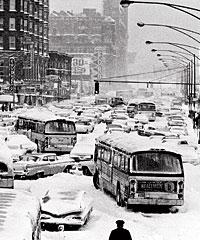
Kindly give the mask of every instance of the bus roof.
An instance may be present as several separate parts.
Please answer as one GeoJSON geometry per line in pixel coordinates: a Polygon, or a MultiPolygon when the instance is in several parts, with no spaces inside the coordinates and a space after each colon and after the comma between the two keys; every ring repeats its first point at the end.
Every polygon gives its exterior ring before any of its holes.
{"type": "Polygon", "coordinates": [[[144,100],[146,99],[139,101],[138,104],[145,104],[143,103],[150,104],[155,104],[153,105],[157,104],[155,102],[150,100],[144,100]]]}
{"type": "Polygon", "coordinates": [[[31,239],[30,236],[32,236],[32,229],[33,225],[36,225],[36,221],[39,216],[37,215],[40,211],[40,204],[38,199],[34,195],[27,191],[10,189],[0,189],[0,231],[1,239],[17,240],[26,239],[31,239]]]}
{"type": "MultiPolygon", "coordinates": [[[[19,119],[21,116],[21,118],[30,119],[38,121],[47,122],[47,121],[60,120],[67,120],[63,117],[57,116],[51,112],[46,110],[46,111],[44,110],[35,109],[31,110],[26,112],[27,113],[20,114],[18,115],[19,119]]],[[[68,121],[70,121],[69,119],[68,121]]]]}
{"type": "Polygon", "coordinates": [[[147,151],[156,149],[162,151],[160,150],[171,152],[178,154],[180,154],[171,146],[164,146],[155,141],[152,140],[148,138],[137,135],[134,133],[120,133],[121,134],[117,133],[105,134],[101,136],[96,139],[96,142],[103,143],[117,149],[119,149],[130,154],[141,151],[147,151]]]}

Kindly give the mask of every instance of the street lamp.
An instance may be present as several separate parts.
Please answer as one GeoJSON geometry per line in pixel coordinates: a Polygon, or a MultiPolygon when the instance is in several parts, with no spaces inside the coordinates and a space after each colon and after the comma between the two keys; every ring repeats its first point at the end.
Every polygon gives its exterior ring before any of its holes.
{"type": "MultiPolygon", "coordinates": [[[[182,49],[183,50],[184,50],[189,53],[193,56],[193,61],[190,62],[192,63],[191,70],[191,80],[193,77],[193,94],[192,94],[192,88],[191,89],[191,93],[189,97],[189,100],[192,96],[193,95],[193,99],[194,98],[196,98],[196,58],[200,60],[196,55],[187,49],[181,46],[183,46],[191,48],[198,50],[199,50],[199,49],[193,46],[184,44],[168,42],[158,42],[146,41],[147,46],[148,45],[156,43],[157,44],[168,44],[182,49]]],[[[189,102],[189,106],[190,104],[191,102],[190,100],[189,102]]],[[[195,101],[194,103],[194,109],[195,107],[195,101]]],[[[190,88],[190,83],[188,87],[190,88]]],[[[190,90],[189,88],[189,92],[190,94],[190,90]]]]}
{"type": "MultiPolygon", "coordinates": [[[[153,49],[150,51],[154,52],[158,52],[156,51],[163,52],[168,52],[176,54],[179,56],[181,56],[185,58],[186,58],[185,55],[187,55],[187,56],[192,54],[185,52],[181,51],[169,50],[162,50],[158,49],[160,50],[153,49]]],[[[189,60],[190,61],[188,57],[187,60],[189,60]]]]}
{"type": "Polygon", "coordinates": [[[184,59],[186,59],[188,61],[192,61],[190,59],[184,56],[178,56],[165,54],[160,55],[162,54],[157,54],[158,57],[163,57],[161,56],[167,57],[171,57],[175,59],[181,59],[179,60],[184,59]]]}
{"type": "Polygon", "coordinates": [[[139,1],[125,0],[121,0],[120,5],[124,8],[130,7],[128,6],[135,3],[136,4],[148,4],[157,5],[161,5],[165,6],[170,7],[177,10],[185,13],[199,20],[200,20],[200,17],[199,17],[192,13],[187,11],[188,10],[190,10],[200,12],[200,9],[195,8],[183,5],[174,4],[170,3],[162,2],[154,2],[148,1],[150,2],[139,1]]]}
{"type": "Polygon", "coordinates": [[[142,27],[146,26],[159,27],[165,27],[176,31],[183,34],[192,39],[198,43],[200,44],[200,41],[195,38],[187,33],[185,33],[187,32],[191,33],[196,34],[200,36],[200,33],[195,31],[180,27],[168,25],[162,24],[153,24],[149,23],[147,24],[146,22],[146,24],[142,22],[138,22],[137,25],[137,26],[142,27]],[[183,31],[187,31],[185,32],[183,31]]]}

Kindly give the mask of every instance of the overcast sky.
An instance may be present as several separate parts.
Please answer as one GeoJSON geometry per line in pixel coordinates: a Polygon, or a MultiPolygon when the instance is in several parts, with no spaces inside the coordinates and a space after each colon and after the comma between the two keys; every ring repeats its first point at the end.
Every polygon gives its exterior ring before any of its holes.
{"type": "MultiPolygon", "coordinates": [[[[186,29],[193,30],[200,32],[200,20],[196,19],[193,17],[187,14],[167,6],[160,5],[146,4],[132,4],[129,8],[129,51],[137,52],[134,72],[141,71],[146,72],[144,71],[152,70],[162,65],[156,56],[156,54],[151,52],[151,49],[154,48],[164,50],[183,51],[169,44],[154,44],[150,46],[146,45],[145,41],[149,40],[159,42],[175,42],[200,47],[200,44],[191,39],[184,35],[174,30],[164,27],[152,27],[148,26],[141,28],[137,27],[137,22],[151,23],[158,24],[163,24],[173,26],[181,27],[186,29]]],[[[75,12],[81,12],[84,7],[97,8],[98,11],[102,12],[102,0],[50,0],[50,11],[56,10],[57,11],[63,10],[65,11],[72,10],[75,12]]],[[[176,4],[183,5],[200,9],[200,0],[151,0],[151,2],[171,3],[176,4]]],[[[200,18],[200,12],[184,9],[196,15],[200,18]]],[[[196,35],[189,33],[193,37],[200,41],[200,35],[196,35]]],[[[170,55],[170,53],[166,53],[162,52],[161,54],[170,55]]],[[[191,51],[196,51],[191,48],[187,48],[191,51]]]]}

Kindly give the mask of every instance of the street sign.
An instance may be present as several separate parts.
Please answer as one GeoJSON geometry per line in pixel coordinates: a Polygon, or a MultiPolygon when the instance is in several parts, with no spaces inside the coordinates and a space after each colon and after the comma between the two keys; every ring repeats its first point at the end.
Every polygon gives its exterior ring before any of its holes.
{"type": "Polygon", "coordinates": [[[15,58],[14,57],[10,57],[9,60],[9,76],[10,80],[9,78],[10,82],[10,85],[13,85],[14,84],[15,76],[15,58]]]}
{"type": "Polygon", "coordinates": [[[95,80],[97,81],[101,80],[102,76],[102,70],[103,54],[103,49],[100,47],[96,47],[94,51],[93,62],[92,77],[95,82],[95,80]]]}

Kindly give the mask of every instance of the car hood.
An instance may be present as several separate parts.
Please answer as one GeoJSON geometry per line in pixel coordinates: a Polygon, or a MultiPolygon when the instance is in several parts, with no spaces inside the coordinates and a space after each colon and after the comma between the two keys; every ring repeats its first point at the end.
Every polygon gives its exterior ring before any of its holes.
{"type": "Polygon", "coordinates": [[[60,216],[58,215],[72,214],[79,213],[83,211],[84,210],[84,206],[82,206],[79,204],[69,202],[65,201],[63,203],[63,200],[59,199],[51,199],[51,201],[44,203],[42,203],[42,212],[45,213],[51,213],[49,214],[60,216]]]}
{"type": "Polygon", "coordinates": [[[69,214],[78,213],[82,212],[85,208],[85,204],[83,200],[84,191],[80,191],[80,192],[74,194],[69,192],[66,193],[64,192],[57,193],[52,195],[53,194],[46,194],[42,199],[42,205],[41,203],[43,213],[49,213],[53,215],[62,215],[69,214]]]}

